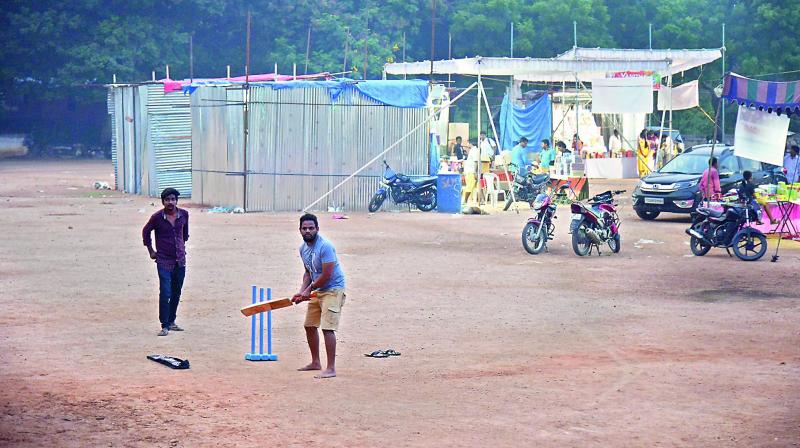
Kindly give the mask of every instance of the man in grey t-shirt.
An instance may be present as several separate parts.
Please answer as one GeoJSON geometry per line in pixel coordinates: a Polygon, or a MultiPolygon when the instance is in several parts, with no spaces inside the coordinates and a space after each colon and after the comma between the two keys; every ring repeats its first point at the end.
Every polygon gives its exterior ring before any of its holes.
{"type": "Polygon", "coordinates": [[[292,299],[296,303],[309,300],[304,326],[312,359],[310,364],[299,369],[300,371],[321,370],[318,328],[322,329],[327,355],[327,367],[315,378],[328,378],[335,377],[336,332],[342,307],[345,301],[345,278],[337,258],[335,248],[329,241],[318,234],[319,227],[317,217],[311,214],[305,214],[300,219],[300,232],[304,241],[299,248],[299,253],[305,267],[301,289],[292,299]],[[311,297],[311,291],[316,291],[316,297],[311,297]]]}

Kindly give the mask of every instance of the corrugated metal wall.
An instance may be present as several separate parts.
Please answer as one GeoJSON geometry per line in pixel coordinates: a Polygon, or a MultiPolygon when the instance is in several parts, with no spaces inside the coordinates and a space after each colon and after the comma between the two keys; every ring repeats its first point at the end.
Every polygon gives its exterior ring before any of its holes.
{"type": "Polygon", "coordinates": [[[164,93],[163,85],[157,84],[150,84],[142,87],[147,89],[147,103],[150,158],[152,162],[151,173],[155,176],[151,181],[150,196],[159,196],[162,190],[169,187],[176,188],[183,198],[192,196],[191,186],[192,182],[191,175],[191,111],[189,107],[190,97],[179,92],[164,93]]]}
{"type": "Polygon", "coordinates": [[[115,92],[113,89],[109,89],[107,95],[107,109],[111,122],[111,150],[112,164],[114,169],[115,183],[115,189],[121,189],[119,183],[117,171],[118,162],[117,157],[117,129],[116,118],[117,116],[115,106],[115,92]]]}
{"type": "Polygon", "coordinates": [[[189,98],[180,92],[164,93],[162,84],[144,84],[139,85],[113,86],[109,88],[108,105],[112,129],[112,162],[114,166],[116,188],[125,192],[158,197],[163,189],[169,187],[177,188],[183,197],[191,197],[191,111],[189,107],[189,98]]]}
{"type": "MultiPolygon", "coordinates": [[[[311,203],[427,118],[428,109],[404,109],[381,105],[354,93],[332,105],[327,90],[318,88],[274,90],[265,86],[255,86],[250,89],[250,131],[248,144],[247,211],[297,211],[311,203]]],[[[202,190],[202,202],[210,205],[241,206],[243,193],[242,132],[243,122],[242,91],[218,86],[199,87],[192,96],[193,122],[194,169],[204,171],[193,176],[195,192],[202,190]],[[228,145],[222,145],[223,134],[228,145]],[[226,120],[221,127],[218,120],[226,120]]],[[[331,206],[352,210],[365,210],[372,195],[376,190],[383,171],[382,163],[376,162],[315,207],[324,210],[331,206]]],[[[423,126],[384,157],[395,170],[411,175],[426,175],[428,168],[428,126],[423,126]]],[[[385,208],[392,209],[395,205],[386,203],[385,208]]]]}

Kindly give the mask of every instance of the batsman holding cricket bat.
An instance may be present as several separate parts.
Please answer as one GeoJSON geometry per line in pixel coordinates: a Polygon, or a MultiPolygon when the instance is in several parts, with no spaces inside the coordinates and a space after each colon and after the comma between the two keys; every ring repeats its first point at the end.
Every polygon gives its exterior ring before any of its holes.
{"type": "Polygon", "coordinates": [[[296,303],[309,300],[304,326],[311,355],[311,363],[299,369],[300,371],[321,370],[318,328],[322,329],[327,355],[327,367],[315,378],[328,378],[335,377],[336,336],[342,307],[345,301],[345,278],[339,263],[334,246],[326,239],[318,234],[319,228],[317,217],[312,214],[304,214],[300,219],[300,232],[304,242],[298,250],[305,269],[301,289],[291,300],[296,303]],[[311,297],[312,290],[317,292],[316,297],[311,297]]]}

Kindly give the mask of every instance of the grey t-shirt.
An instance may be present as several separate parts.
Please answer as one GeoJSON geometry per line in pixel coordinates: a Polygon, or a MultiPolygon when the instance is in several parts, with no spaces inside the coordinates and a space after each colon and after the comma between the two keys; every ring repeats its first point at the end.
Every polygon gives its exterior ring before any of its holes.
{"type": "Polygon", "coordinates": [[[322,272],[322,264],[333,262],[334,268],[329,281],[319,289],[324,291],[334,289],[345,289],[345,278],[337,257],[335,247],[326,239],[318,234],[316,239],[312,246],[303,242],[299,248],[299,253],[305,267],[311,275],[312,282],[321,276],[322,272]]]}

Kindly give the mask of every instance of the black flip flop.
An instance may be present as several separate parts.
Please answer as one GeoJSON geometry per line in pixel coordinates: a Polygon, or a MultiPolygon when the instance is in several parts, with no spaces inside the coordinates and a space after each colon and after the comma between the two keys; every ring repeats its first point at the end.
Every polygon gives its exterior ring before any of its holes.
{"type": "Polygon", "coordinates": [[[389,356],[399,356],[402,354],[392,349],[388,349],[384,351],[385,354],[389,356]]]}
{"type": "Polygon", "coordinates": [[[381,350],[376,350],[369,354],[365,354],[365,356],[369,357],[378,358],[388,358],[389,356],[388,354],[381,350]]]}

